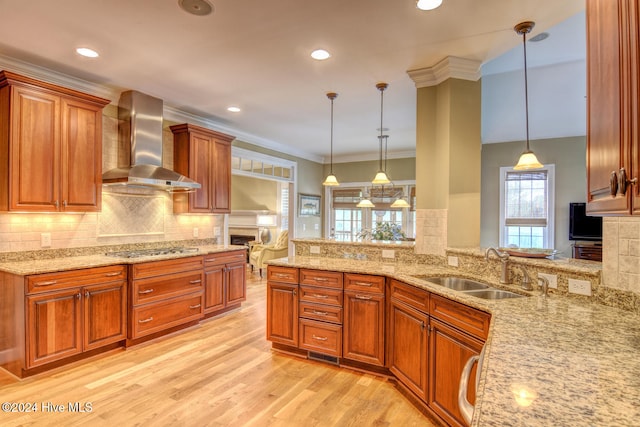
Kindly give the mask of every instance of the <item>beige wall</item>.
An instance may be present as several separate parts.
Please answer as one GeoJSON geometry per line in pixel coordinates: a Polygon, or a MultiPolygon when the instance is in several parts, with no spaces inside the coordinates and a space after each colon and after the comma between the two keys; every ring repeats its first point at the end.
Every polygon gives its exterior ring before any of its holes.
{"type": "MultiPolygon", "coordinates": [[[[333,168],[334,173],[341,183],[352,182],[367,182],[372,180],[379,168],[379,160],[373,160],[369,161],[352,162],[338,163],[334,163],[333,168]]],[[[415,158],[387,159],[387,175],[394,181],[415,180],[416,176],[416,165],[415,158]]],[[[323,179],[329,174],[330,169],[330,165],[324,164],[323,179]]]]}
{"type": "Polygon", "coordinates": [[[231,181],[231,207],[232,211],[239,210],[265,210],[271,212],[278,212],[277,199],[279,184],[275,181],[237,175],[233,175],[231,181]]]}

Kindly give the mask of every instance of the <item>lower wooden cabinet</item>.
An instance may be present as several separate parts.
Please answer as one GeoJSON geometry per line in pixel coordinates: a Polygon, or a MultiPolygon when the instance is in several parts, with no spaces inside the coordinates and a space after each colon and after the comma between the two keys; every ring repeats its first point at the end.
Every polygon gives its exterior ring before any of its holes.
{"type": "Polygon", "coordinates": [[[26,296],[26,336],[26,369],[32,368],[56,361],[126,339],[126,275],[122,266],[116,266],[26,277],[27,283],[35,283],[43,286],[29,287],[34,291],[26,296]],[[43,292],[47,285],[58,289],[48,292],[43,292]],[[86,286],[69,287],[75,284],[86,284],[86,286]]]}
{"type": "Polygon", "coordinates": [[[344,332],[342,358],[353,360],[379,366],[384,366],[385,362],[384,330],[385,298],[384,294],[369,293],[354,291],[344,291],[344,320],[343,324],[344,332]]]}
{"type": "Polygon", "coordinates": [[[426,402],[428,389],[428,360],[429,354],[428,325],[429,319],[427,315],[392,297],[390,302],[388,344],[389,369],[402,383],[420,398],[426,402]]]}
{"type": "Polygon", "coordinates": [[[204,273],[205,280],[204,297],[204,313],[206,314],[218,312],[227,308],[236,306],[246,299],[246,251],[237,251],[221,254],[211,254],[204,257],[205,272],[204,273]]]}
{"type": "Polygon", "coordinates": [[[298,284],[267,281],[267,339],[275,343],[285,344],[294,347],[298,347],[298,284]]]}
{"type": "Polygon", "coordinates": [[[300,339],[299,348],[331,356],[340,357],[342,353],[342,325],[317,321],[300,318],[299,323],[300,339]]]}
{"type": "MultiPolygon", "coordinates": [[[[464,367],[469,358],[480,353],[484,344],[483,342],[444,323],[432,318],[431,321],[430,344],[429,389],[428,406],[450,425],[455,426],[466,426],[459,409],[458,400],[459,381],[464,367]]],[[[472,386],[468,388],[467,400],[473,404],[475,400],[475,382],[471,382],[472,386]]],[[[475,378],[476,365],[471,373],[470,378],[475,378]]]]}

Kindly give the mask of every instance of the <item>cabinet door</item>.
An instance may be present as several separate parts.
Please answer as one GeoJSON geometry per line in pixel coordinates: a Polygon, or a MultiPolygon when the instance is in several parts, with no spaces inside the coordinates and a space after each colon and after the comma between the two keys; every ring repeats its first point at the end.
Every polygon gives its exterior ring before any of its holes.
{"type": "Polygon", "coordinates": [[[60,203],[59,196],[59,180],[60,172],[59,168],[60,124],[60,97],[21,87],[13,87],[12,91],[10,143],[10,163],[11,167],[10,188],[10,210],[47,211],[57,211],[60,203]]]}
{"type": "Polygon", "coordinates": [[[211,168],[214,163],[213,143],[211,138],[197,133],[192,133],[190,137],[190,152],[189,177],[197,182],[201,184],[201,188],[189,194],[190,212],[198,212],[209,213],[213,211],[214,207],[214,203],[211,174],[211,168]]]}
{"type": "Polygon", "coordinates": [[[27,296],[26,300],[27,306],[27,334],[28,338],[27,349],[27,367],[31,368],[81,353],[83,344],[82,331],[81,292],[80,288],[66,290],[33,296],[27,296]]]}
{"type": "Polygon", "coordinates": [[[246,300],[246,284],[245,275],[246,271],[245,262],[240,263],[228,264],[226,268],[227,270],[227,296],[226,301],[227,305],[231,305],[238,304],[246,300]]]}
{"type": "Polygon", "coordinates": [[[100,211],[101,202],[102,139],[102,111],[100,107],[80,101],[62,98],[61,151],[61,210],[79,212],[100,211]]]}
{"type": "Polygon", "coordinates": [[[267,282],[267,339],[273,342],[285,344],[298,347],[298,285],[273,282],[267,282]]]}
{"type": "Polygon", "coordinates": [[[588,0],[586,5],[587,9],[587,49],[588,53],[587,76],[588,95],[587,164],[587,175],[588,197],[587,212],[593,214],[621,214],[630,212],[630,198],[628,194],[611,196],[610,181],[613,173],[619,173],[620,168],[625,167],[628,172],[631,127],[630,122],[632,116],[631,109],[630,66],[628,38],[628,16],[627,3],[623,1],[597,0],[588,0]]]}
{"type": "Polygon", "coordinates": [[[427,398],[428,358],[428,316],[421,312],[410,307],[392,298],[390,306],[388,343],[389,349],[389,361],[390,371],[408,388],[426,402],[427,398]]]}
{"type": "MultiPolygon", "coordinates": [[[[460,413],[458,405],[458,393],[460,377],[465,364],[471,356],[479,354],[483,346],[483,342],[461,332],[439,321],[431,318],[429,378],[430,382],[428,403],[431,409],[444,419],[450,426],[466,425],[460,413]]],[[[471,403],[475,403],[475,382],[471,380],[467,398],[471,403]]],[[[471,379],[475,378],[476,366],[471,373],[471,379]]]]}
{"type": "Polygon", "coordinates": [[[212,195],[214,202],[214,212],[219,213],[230,213],[231,176],[231,145],[227,142],[215,141],[214,148],[214,159],[212,171],[212,195]]]}
{"type": "Polygon", "coordinates": [[[343,357],[349,359],[380,366],[384,366],[384,316],[385,300],[384,295],[360,292],[349,292],[345,291],[344,296],[343,346],[343,357]]]}
{"type": "Polygon", "coordinates": [[[209,266],[205,272],[204,312],[208,313],[219,310],[225,307],[225,264],[220,265],[215,265],[209,266]]]}
{"type": "Polygon", "coordinates": [[[83,288],[84,304],[84,351],[89,350],[126,339],[126,315],[127,311],[126,302],[126,281],[120,281],[103,284],[90,286],[83,288]]]}

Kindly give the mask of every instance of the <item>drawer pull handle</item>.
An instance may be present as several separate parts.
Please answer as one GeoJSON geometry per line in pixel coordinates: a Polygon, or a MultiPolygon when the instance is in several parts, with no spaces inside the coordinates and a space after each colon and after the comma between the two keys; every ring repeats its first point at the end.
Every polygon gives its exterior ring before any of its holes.
{"type": "Polygon", "coordinates": [[[204,260],[206,261],[204,262],[214,262],[218,260],[215,258],[209,258],[204,260]]]}
{"type": "Polygon", "coordinates": [[[143,294],[148,294],[154,292],[154,289],[152,288],[149,289],[141,291],[138,291],[138,294],[142,295],[143,294]]]}
{"type": "Polygon", "coordinates": [[[328,312],[319,311],[315,310],[312,310],[313,314],[324,316],[327,316],[328,314],[328,312]]]}
{"type": "Polygon", "coordinates": [[[312,337],[314,340],[323,341],[327,341],[328,339],[328,337],[321,337],[314,335],[312,335],[312,337]]]}
{"type": "Polygon", "coordinates": [[[35,284],[38,286],[49,286],[54,285],[58,282],[55,280],[52,281],[42,282],[35,284]]]}
{"type": "Polygon", "coordinates": [[[289,278],[292,277],[288,274],[278,273],[274,273],[274,277],[275,276],[279,278],[289,278]]]}
{"type": "Polygon", "coordinates": [[[196,304],[198,305],[189,306],[189,309],[193,309],[200,308],[201,306],[201,304],[196,304]]]}
{"type": "Polygon", "coordinates": [[[362,286],[370,287],[374,284],[367,282],[354,282],[355,285],[362,286]]]}
{"type": "Polygon", "coordinates": [[[201,283],[201,279],[196,279],[198,280],[193,280],[188,283],[193,284],[201,283]]]}
{"type": "Polygon", "coordinates": [[[356,298],[362,300],[371,300],[372,298],[373,297],[361,295],[356,295],[356,298]]]}
{"type": "Polygon", "coordinates": [[[105,277],[113,277],[117,276],[121,274],[121,272],[111,272],[113,273],[109,273],[105,274],[105,277]]]}
{"type": "Polygon", "coordinates": [[[327,295],[315,294],[314,293],[313,297],[321,299],[327,299],[328,297],[327,295]]]}
{"type": "Polygon", "coordinates": [[[317,282],[328,282],[329,280],[328,278],[318,277],[314,277],[313,280],[317,282]]]}
{"type": "Polygon", "coordinates": [[[152,321],[153,319],[153,317],[149,317],[149,318],[143,320],[139,320],[138,323],[147,323],[152,321]]]}

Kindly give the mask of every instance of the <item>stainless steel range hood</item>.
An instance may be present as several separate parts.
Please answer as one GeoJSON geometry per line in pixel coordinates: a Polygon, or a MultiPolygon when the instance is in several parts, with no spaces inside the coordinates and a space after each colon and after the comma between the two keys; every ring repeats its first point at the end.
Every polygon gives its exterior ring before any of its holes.
{"type": "Polygon", "coordinates": [[[141,187],[172,192],[189,192],[201,188],[200,184],[176,172],[162,167],[162,144],[163,100],[135,91],[126,91],[121,94],[118,106],[119,130],[118,153],[118,167],[102,174],[103,185],[113,190],[129,187],[141,187]]]}

